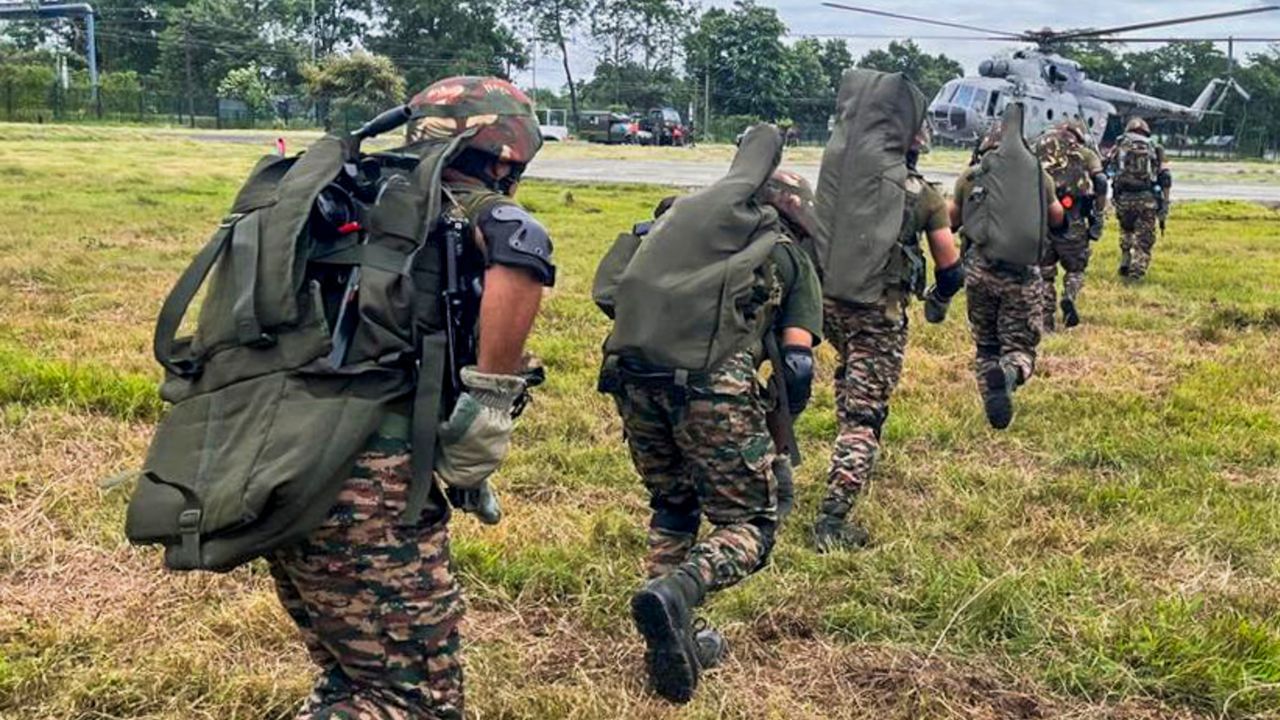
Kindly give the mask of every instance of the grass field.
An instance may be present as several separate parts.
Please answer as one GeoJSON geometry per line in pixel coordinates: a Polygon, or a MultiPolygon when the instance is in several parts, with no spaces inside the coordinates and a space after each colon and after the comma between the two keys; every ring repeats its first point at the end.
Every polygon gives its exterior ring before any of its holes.
{"type": "MultiPolygon", "coordinates": [[[[1227,202],[1177,206],[1147,284],[1134,288],[1117,283],[1114,229],[1100,243],[1083,303],[1085,326],[1045,341],[1040,376],[1018,396],[1020,415],[1009,433],[987,430],[969,368],[971,349],[960,302],[944,326],[927,326],[913,307],[913,339],[876,480],[861,510],[877,541],[867,551],[818,557],[807,544],[834,424],[828,349],[814,407],[800,422],[809,461],[799,473],[801,503],[768,569],[715,599],[707,614],[731,639],[732,660],[707,676],[694,704],[675,710],[647,695],[640,677],[642,647],[626,619],[626,600],[640,578],[646,503],[626,456],[610,403],[593,391],[604,322],[589,300],[590,274],[612,236],[649,212],[660,189],[528,183],[521,196],[555,235],[562,281],[549,297],[533,342],[551,377],[518,430],[514,453],[498,481],[508,517],[492,530],[464,517],[454,524],[455,555],[472,607],[465,625],[469,711],[476,718],[1276,718],[1280,716],[1280,287],[1277,211],[1227,202]]],[[[121,535],[130,469],[138,466],[161,406],[155,396],[150,325],[169,286],[214,225],[261,148],[246,144],[203,144],[147,131],[0,128],[0,448],[0,718],[287,718],[309,689],[310,668],[260,566],[222,576],[163,574],[155,550],[130,548],[121,535]]]]}

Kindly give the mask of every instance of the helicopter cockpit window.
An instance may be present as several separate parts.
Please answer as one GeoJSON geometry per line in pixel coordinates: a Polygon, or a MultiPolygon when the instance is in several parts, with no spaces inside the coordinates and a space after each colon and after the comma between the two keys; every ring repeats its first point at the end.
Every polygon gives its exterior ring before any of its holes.
{"type": "Polygon", "coordinates": [[[955,94],[959,86],[959,83],[953,81],[946,84],[941,88],[935,100],[938,103],[948,103],[955,94]]]}
{"type": "Polygon", "coordinates": [[[968,106],[974,95],[974,87],[967,85],[962,85],[952,100],[952,104],[962,107],[968,106]]]}
{"type": "Polygon", "coordinates": [[[990,99],[987,105],[985,113],[988,116],[995,116],[998,108],[1001,94],[998,90],[991,93],[990,99]]]}
{"type": "Polygon", "coordinates": [[[989,93],[985,90],[981,89],[977,89],[973,94],[973,98],[969,106],[978,112],[982,112],[987,103],[989,93]]]}

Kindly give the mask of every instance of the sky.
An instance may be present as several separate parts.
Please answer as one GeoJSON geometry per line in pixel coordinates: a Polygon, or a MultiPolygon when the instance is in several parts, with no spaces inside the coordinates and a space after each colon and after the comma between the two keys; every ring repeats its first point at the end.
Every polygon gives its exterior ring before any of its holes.
{"type": "MultiPolygon", "coordinates": [[[[849,4],[994,29],[1015,32],[1036,28],[1107,27],[1270,5],[1280,7],[1280,0],[1072,0],[1066,4],[1039,0],[947,0],[840,0],[849,4]]],[[[942,27],[936,28],[905,21],[851,13],[822,6],[820,0],[758,0],[758,4],[775,7],[794,38],[842,33],[883,34],[915,39],[926,52],[946,54],[960,61],[971,74],[980,61],[1000,51],[1021,47],[1016,43],[931,40],[922,36],[965,34],[942,27]]],[[[1190,37],[1231,36],[1280,37],[1280,9],[1272,13],[1131,33],[1135,37],[1163,37],[1173,34],[1190,37]]],[[[562,87],[566,80],[559,55],[542,49],[536,61],[536,80],[539,87],[562,87]]],[[[576,77],[589,78],[595,62],[584,38],[578,38],[571,50],[570,65],[576,77]]],[[[855,59],[873,48],[886,46],[892,38],[848,40],[855,59]]],[[[528,87],[534,83],[534,72],[528,69],[517,75],[518,84],[528,87]]],[[[702,0],[703,7],[731,7],[733,0],[702,0]]],[[[1260,50],[1266,46],[1247,45],[1243,51],[1260,50]]],[[[1131,44],[1128,49],[1145,49],[1152,46],[1131,44]]]]}

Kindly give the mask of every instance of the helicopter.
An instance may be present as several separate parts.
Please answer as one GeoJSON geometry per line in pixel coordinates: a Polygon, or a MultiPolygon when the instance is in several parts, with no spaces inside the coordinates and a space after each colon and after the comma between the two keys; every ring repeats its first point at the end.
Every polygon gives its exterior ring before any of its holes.
{"type": "Polygon", "coordinates": [[[986,134],[1012,100],[1021,100],[1027,107],[1024,132],[1031,139],[1065,119],[1079,118],[1089,130],[1094,145],[1101,145],[1112,118],[1130,116],[1195,123],[1216,112],[1233,90],[1247,102],[1251,96],[1229,73],[1227,78],[1213,78],[1190,107],[1090,79],[1080,64],[1055,52],[1064,43],[1162,43],[1191,41],[1228,42],[1230,70],[1234,69],[1234,43],[1277,42],[1280,38],[1119,38],[1127,32],[1269,12],[1280,9],[1272,5],[1101,29],[1004,31],[833,2],[823,2],[825,7],[980,33],[986,36],[939,36],[930,39],[1026,42],[1034,46],[1003,53],[980,63],[977,76],[960,78],[947,82],[929,104],[928,117],[935,134],[955,142],[970,143],[986,134]]]}

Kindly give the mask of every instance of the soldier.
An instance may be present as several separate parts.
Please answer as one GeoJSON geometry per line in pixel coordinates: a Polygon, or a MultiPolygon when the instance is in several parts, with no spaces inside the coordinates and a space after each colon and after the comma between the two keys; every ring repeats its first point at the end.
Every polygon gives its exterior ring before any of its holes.
{"type": "Polygon", "coordinates": [[[791,415],[802,413],[809,398],[813,372],[813,348],[821,333],[820,283],[807,255],[798,244],[813,230],[811,191],[798,175],[775,172],[784,139],[771,126],[757,126],[746,133],[728,176],[706,189],[675,201],[656,223],[620,237],[597,271],[594,296],[601,307],[615,322],[601,375],[601,389],[614,395],[634,463],[650,495],[651,516],[646,567],[650,580],[632,599],[632,617],[647,645],[646,661],[652,688],[664,698],[681,704],[693,698],[700,671],[719,663],[725,646],[717,633],[696,630],[691,615],[710,593],[735,585],[765,565],[778,525],[776,480],[772,468],[777,450],[766,419],[770,405],[756,371],[766,356],[773,366],[775,390],[791,415]],[[735,318],[722,323],[725,292],[735,318]],[[713,526],[699,543],[698,532],[704,518],[713,526]]]}
{"type": "MultiPolygon", "coordinates": [[[[465,609],[461,591],[449,567],[449,506],[441,487],[433,484],[427,506],[416,523],[402,523],[411,475],[407,406],[402,414],[391,414],[357,460],[326,519],[305,541],[276,552],[269,563],[280,600],[302,633],[310,655],[323,672],[298,718],[463,719],[463,684],[458,624],[465,609]]],[[[490,509],[471,505],[508,450],[513,406],[526,384],[521,376],[523,347],[539,307],[543,287],[554,283],[548,233],[513,200],[521,173],[543,142],[528,98],[510,83],[496,78],[457,77],[436,82],[414,98],[407,143],[453,137],[477,128],[443,172],[445,212],[462,213],[475,230],[475,247],[469,249],[483,266],[483,292],[478,313],[481,327],[476,364],[461,371],[464,388],[449,417],[438,426],[435,473],[449,487],[481,488],[463,493],[460,506],[468,510],[490,509]]]]}
{"type": "Polygon", "coordinates": [[[1045,228],[1061,228],[1065,219],[1065,211],[1055,195],[1053,180],[1024,145],[1028,165],[1012,169],[987,161],[987,156],[1014,138],[1021,142],[1021,105],[1010,105],[1019,108],[1013,121],[1007,118],[992,128],[980,143],[975,161],[957,181],[951,208],[951,227],[960,231],[964,246],[965,284],[968,315],[976,348],[975,368],[987,418],[994,429],[1006,430],[1013,418],[1012,393],[1029,380],[1034,372],[1037,349],[1041,336],[1037,258],[1041,255],[1045,228]],[[982,216],[1001,216],[1003,228],[1018,228],[988,239],[984,230],[976,227],[982,216]],[[1004,174],[1005,196],[997,198],[982,181],[983,175],[1004,174]],[[1020,174],[1038,173],[1025,187],[1020,174]],[[1035,203],[1035,209],[1014,206],[1010,203],[1035,203]],[[1014,224],[1013,217],[1017,215],[1030,222],[1014,224]],[[969,219],[975,227],[965,225],[967,213],[975,216],[969,219]],[[1042,204],[1033,194],[1042,188],[1042,204]],[[1022,263],[1003,258],[1024,257],[1022,263]],[[1017,227],[1025,224],[1040,230],[1017,227]],[[1041,206],[1047,218],[1039,215],[1041,206]]]}
{"type": "Polygon", "coordinates": [[[1156,227],[1163,229],[1169,206],[1172,176],[1166,161],[1164,148],[1153,141],[1149,125],[1141,117],[1134,117],[1126,124],[1126,131],[1118,140],[1109,157],[1109,164],[1114,174],[1114,201],[1117,217],[1121,227],[1121,259],[1119,274],[1131,281],[1138,281],[1144,278],[1149,268],[1156,239],[1156,227]]]}
{"type": "Polygon", "coordinates": [[[941,323],[951,298],[963,287],[963,271],[943,195],[916,170],[916,159],[929,149],[929,128],[924,123],[925,99],[915,87],[900,76],[856,70],[846,76],[840,106],[849,113],[835,142],[873,137],[874,172],[882,171],[880,162],[896,164],[902,174],[902,183],[889,186],[875,197],[895,196],[900,202],[884,209],[868,208],[869,220],[845,219],[841,213],[853,203],[869,204],[864,191],[855,189],[848,176],[838,176],[845,153],[829,146],[823,162],[822,186],[832,195],[820,200],[820,212],[829,236],[830,256],[824,271],[824,320],[826,332],[840,357],[834,378],[838,429],[828,474],[828,489],[813,529],[814,544],[821,553],[859,547],[869,542],[869,532],[847,517],[872,476],[892,393],[900,379],[908,334],[907,309],[911,295],[925,295],[928,320],[941,323]],[[885,229],[872,251],[840,254],[865,227],[883,225],[885,229]],[[919,240],[924,233],[934,265],[935,285],[925,293],[925,263],[919,240]],[[888,123],[870,115],[891,103],[900,109],[888,123]],[[863,127],[892,128],[892,138],[860,132],[863,127]],[[885,104],[862,101],[862,92],[876,92],[886,97],[885,104]],[[883,268],[879,272],[855,273],[857,267],[883,268]]]}
{"type": "Polygon", "coordinates": [[[1103,213],[1108,191],[1108,181],[1103,169],[1101,158],[1087,145],[1088,131],[1078,118],[1061,123],[1038,139],[1033,149],[1055,182],[1056,194],[1067,213],[1067,225],[1061,230],[1051,232],[1040,267],[1043,329],[1051,333],[1056,327],[1057,294],[1056,289],[1057,266],[1061,264],[1065,272],[1061,305],[1065,327],[1076,327],[1080,322],[1077,303],[1091,254],[1091,243],[1101,237],[1103,213]]]}

